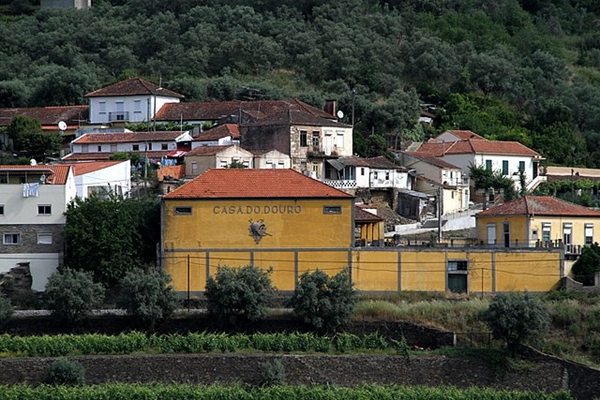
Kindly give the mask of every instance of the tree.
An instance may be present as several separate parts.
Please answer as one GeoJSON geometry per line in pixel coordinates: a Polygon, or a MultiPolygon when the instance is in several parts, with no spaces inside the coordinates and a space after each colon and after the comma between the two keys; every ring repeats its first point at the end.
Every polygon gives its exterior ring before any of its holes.
{"type": "Polygon", "coordinates": [[[10,301],[4,294],[0,292],[0,329],[13,317],[14,309],[10,301]]]}
{"type": "Polygon", "coordinates": [[[42,127],[40,121],[36,119],[30,118],[25,116],[17,115],[12,120],[10,124],[7,128],[6,132],[10,138],[14,140],[18,138],[20,135],[28,133],[42,133],[42,127]]]}
{"type": "Polygon", "coordinates": [[[83,200],[78,198],[67,206],[64,235],[66,244],[65,263],[71,268],[93,272],[95,280],[109,287],[121,280],[129,271],[154,262],[156,255],[156,245],[160,240],[160,200],[154,197],[132,198],[124,199],[115,195],[105,199],[97,196],[93,196],[83,200]]]}
{"type": "Polygon", "coordinates": [[[349,270],[345,268],[333,277],[328,276],[325,272],[319,269],[312,272],[306,272],[301,275],[295,291],[289,303],[298,317],[318,331],[332,333],[349,322],[356,302],[356,292],[350,279],[349,270]]]}
{"type": "Polygon", "coordinates": [[[31,132],[29,133],[21,133],[14,141],[14,150],[21,155],[38,160],[42,163],[47,156],[56,156],[60,153],[62,139],[58,133],[37,133],[31,132]]]}
{"type": "Polygon", "coordinates": [[[589,286],[593,286],[595,283],[595,274],[600,271],[600,247],[597,242],[592,244],[592,245],[584,247],[580,256],[573,265],[571,271],[574,276],[576,281],[580,282],[584,285],[589,286]]]}
{"type": "Polygon", "coordinates": [[[47,301],[47,305],[53,316],[65,323],[72,325],[74,327],[89,318],[93,309],[101,304],[105,291],[101,284],[94,282],[92,274],[85,271],[79,271],[68,268],[61,268],[50,276],[45,288],[45,293],[47,301]]]}
{"type": "Polygon", "coordinates": [[[171,278],[163,268],[147,268],[145,269],[136,269],[128,272],[121,282],[122,293],[123,297],[120,303],[120,307],[126,310],[128,314],[138,319],[152,330],[158,322],[163,321],[171,317],[177,307],[179,302],[176,292],[170,284],[171,278]]]}
{"type": "Polygon", "coordinates": [[[271,282],[270,276],[272,269],[265,271],[251,265],[239,268],[225,267],[219,267],[214,277],[209,277],[206,286],[205,295],[208,301],[208,313],[219,322],[221,326],[237,328],[246,323],[256,321],[266,316],[268,303],[273,297],[275,290],[271,282]]]}
{"type": "Polygon", "coordinates": [[[63,358],[59,358],[51,364],[47,379],[47,383],[51,385],[72,386],[85,385],[85,369],[80,363],[63,358]]]}
{"type": "Polygon", "coordinates": [[[541,300],[528,293],[511,292],[498,294],[491,302],[487,310],[483,311],[481,315],[483,320],[491,330],[493,338],[504,341],[509,351],[514,354],[522,344],[533,343],[541,339],[549,327],[550,320],[547,308],[541,300]]]}
{"type": "Polygon", "coordinates": [[[502,175],[501,171],[494,171],[483,166],[479,165],[471,164],[469,168],[469,175],[471,180],[473,180],[475,189],[477,190],[481,189],[486,190],[490,188],[504,192],[505,200],[509,201],[515,197],[515,193],[512,178],[502,175]]]}

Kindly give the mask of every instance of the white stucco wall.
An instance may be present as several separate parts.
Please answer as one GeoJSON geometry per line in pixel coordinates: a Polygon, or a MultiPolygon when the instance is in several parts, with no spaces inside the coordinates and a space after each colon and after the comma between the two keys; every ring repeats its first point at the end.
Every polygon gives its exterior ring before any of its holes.
{"type": "Polygon", "coordinates": [[[383,169],[371,168],[370,173],[370,188],[396,188],[409,189],[408,178],[408,173],[404,172],[394,169],[383,169]]]}
{"type": "Polygon", "coordinates": [[[274,168],[283,169],[287,169],[291,168],[291,160],[288,155],[283,153],[276,150],[273,150],[266,153],[254,157],[254,168],[259,169],[269,169],[274,168]]]}
{"type": "Polygon", "coordinates": [[[90,97],[90,124],[103,124],[111,122],[109,118],[109,113],[118,111],[117,103],[123,102],[123,111],[129,114],[125,121],[136,122],[150,121],[156,112],[166,103],[178,103],[181,99],[174,97],[159,96],[147,95],[136,95],[138,96],[98,97],[90,97]],[[136,101],[139,101],[139,109],[136,109],[136,101]],[[104,103],[104,111],[102,111],[102,103],[104,103]]]}
{"type": "Polygon", "coordinates": [[[44,291],[48,278],[58,269],[60,257],[59,253],[43,253],[27,254],[29,253],[17,254],[12,254],[0,254],[0,273],[8,272],[10,269],[16,267],[18,262],[29,262],[32,276],[32,289],[36,291],[44,291]]]}
{"type": "Polygon", "coordinates": [[[120,186],[121,188],[121,193],[125,196],[128,194],[131,188],[131,165],[129,159],[118,164],[85,174],[75,176],[75,183],[77,190],[77,196],[84,199],[89,197],[88,191],[90,187],[95,187],[99,186],[106,187],[110,187],[113,192],[120,193],[116,188],[120,186]]]}

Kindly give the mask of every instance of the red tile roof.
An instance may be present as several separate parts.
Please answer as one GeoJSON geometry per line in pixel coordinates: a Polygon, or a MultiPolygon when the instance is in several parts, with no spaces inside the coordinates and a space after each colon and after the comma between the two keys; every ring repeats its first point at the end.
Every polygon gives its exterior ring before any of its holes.
{"type": "Polygon", "coordinates": [[[200,199],[207,198],[284,198],[288,199],[303,198],[352,198],[353,196],[293,170],[288,169],[211,169],[163,197],[167,199],[192,198],[200,199]]]}
{"type": "Polygon", "coordinates": [[[363,207],[356,205],[355,207],[355,211],[354,218],[355,222],[360,223],[379,222],[384,221],[384,219],[370,212],[363,209],[363,207]]]}
{"type": "Polygon", "coordinates": [[[130,78],[123,81],[118,82],[108,86],[86,94],[85,97],[96,97],[119,96],[151,95],[154,95],[164,97],[172,97],[183,98],[184,96],[175,92],[139,78],[130,78]]]}
{"type": "Polygon", "coordinates": [[[477,217],[482,216],[512,215],[545,216],[561,216],[584,217],[600,217],[600,212],[550,196],[525,196],[525,197],[493,207],[477,214],[477,217]]]}
{"type": "Polygon", "coordinates": [[[58,122],[63,121],[66,123],[69,129],[75,129],[80,126],[82,122],[86,122],[89,118],[89,106],[85,105],[80,105],[76,106],[63,106],[51,107],[29,108],[0,108],[0,126],[9,126],[15,116],[24,116],[38,120],[42,126],[53,126],[58,131],[58,122]]]}
{"type": "Polygon", "coordinates": [[[188,152],[187,151],[186,157],[189,156],[211,156],[215,155],[224,150],[230,147],[233,147],[233,145],[222,145],[220,146],[201,146],[194,149],[188,152]]]}
{"type": "Polygon", "coordinates": [[[157,131],[155,132],[141,132],[119,133],[97,133],[85,134],[74,140],[73,143],[81,144],[100,143],[129,143],[173,141],[184,133],[180,131],[157,131]]]}
{"type": "Polygon", "coordinates": [[[240,135],[239,126],[236,124],[222,124],[201,133],[192,140],[197,141],[212,141],[220,139],[229,136],[233,139],[239,139],[240,135]]]}
{"type": "Polygon", "coordinates": [[[409,152],[405,152],[405,154],[412,156],[426,163],[428,163],[441,168],[452,169],[461,169],[459,167],[447,162],[441,158],[424,153],[409,152]]]}
{"type": "Polygon", "coordinates": [[[392,162],[384,156],[379,156],[377,157],[373,157],[365,159],[365,164],[371,168],[380,169],[390,169],[403,170],[407,170],[405,167],[397,165],[392,162]]]}
{"type": "Polygon", "coordinates": [[[488,140],[483,137],[469,130],[449,130],[444,132],[449,132],[458,138],[462,140],[474,139],[475,140],[488,140]]]}
{"type": "Polygon", "coordinates": [[[527,156],[541,158],[540,154],[518,142],[514,141],[493,141],[468,139],[470,140],[461,140],[453,142],[428,142],[422,143],[415,153],[420,154],[427,154],[438,157],[441,157],[447,154],[482,154],[527,156]]]}
{"type": "Polygon", "coordinates": [[[83,162],[67,164],[60,164],[63,165],[69,165],[72,167],[74,176],[78,176],[97,171],[119,164],[126,161],[120,160],[116,160],[114,161],[107,161],[87,162],[83,162]]]}
{"type": "Polygon", "coordinates": [[[349,127],[351,126],[339,122],[329,115],[325,119],[324,117],[315,115],[303,109],[296,110],[289,110],[269,115],[265,117],[249,123],[244,126],[264,126],[281,125],[286,126],[291,125],[318,126],[339,127],[349,127]]]}
{"type": "Polygon", "coordinates": [[[38,165],[34,166],[28,165],[0,165],[0,171],[15,172],[25,172],[47,174],[46,184],[65,185],[71,168],[69,165],[38,165]]]}
{"type": "Polygon", "coordinates": [[[156,113],[156,121],[179,121],[182,119],[186,121],[215,121],[227,116],[238,116],[243,113],[247,113],[259,119],[269,115],[285,112],[292,110],[303,110],[317,117],[333,119],[335,117],[319,109],[295,99],[287,101],[239,101],[217,102],[193,102],[171,103],[166,104],[156,113]]]}

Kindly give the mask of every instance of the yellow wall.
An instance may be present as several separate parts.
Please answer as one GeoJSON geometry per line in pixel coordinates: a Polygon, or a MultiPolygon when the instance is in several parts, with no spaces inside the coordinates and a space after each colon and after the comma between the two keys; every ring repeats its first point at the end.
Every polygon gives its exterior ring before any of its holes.
{"type": "Polygon", "coordinates": [[[499,245],[503,245],[504,241],[503,232],[503,223],[507,221],[510,225],[510,246],[515,246],[518,240],[519,246],[527,244],[527,220],[525,216],[476,216],[477,232],[477,239],[487,245],[488,243],[488,234],[487,227],[489,223],[496,223],[496,243],[499,245]]]}
{"type": "Polygon", "coordinates": [[[350,266],[353,280],[357,289],[364,292],[431,291],[448,293],[448,280],[447,261],[462,260],[468,261],[467,282],[468,294],[490,293],[510,291],[522,291],[541,292],[557,289],[562,273],[563,253],[559,250],[486,248],[478,249],[446,249],[442,248],[410,249],[387,248],[381,249],[363,249],[350,250],[326,250],[318,251],[307,249],[274,250],[248,249],[231,251],[167,252],[165,261],[177,291],[184,292],[188,291],[187,270],[188,254],[190,261],[190,291],[196,293],[204,291],[207,273],[212,275],[223,265],[237,267],[253,264],[266,270],[272,268],[271,278],[275,286],[282,291],[294,291],[295,277],[318,268],[333,276],[345,267],[350,266]]]}

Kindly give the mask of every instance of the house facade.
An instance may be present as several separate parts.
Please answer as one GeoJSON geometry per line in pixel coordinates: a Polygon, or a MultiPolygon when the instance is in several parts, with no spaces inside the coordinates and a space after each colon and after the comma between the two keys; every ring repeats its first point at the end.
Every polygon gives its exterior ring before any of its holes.
{"type": "Polygon", "coordinates": [[[204,146],[198,147],[192,150],[185,155],[185,177],[195,177],[206,172],[210,169],[216,169],[229,168],[232,164],[236,164],[241,167],[246,168],[252,168],[254,155],[236,145],[231,145],[227,146],[204,146]]]}
{"type": "Polygon", "coordinates": [[[201,146],[219,146],[236,144],[240,145],[240,135],[239,126],[236,124],[223,124],[205,131],[193,137],[192,145],[192,149],[201,146]]]}
{"type": "Polygon", "coordinates": [[[85,199],[93,195],[102,196],[114,195],[128,197],[131,189],[131,164],[130,160],[120,160],[117,161],[83,162],[68,164],[62,164],[72,166],[77,194],[78,197],[85,199]]]}
{"type": "Polygon", "coordinates": [[[356,156],[349,156],[336,159],[327,159],[325,165],[325,176],[323,180],[326,184],[343,190],[354,189],[412,189],[414,183],[409,174],[409,170],[393,163],[383,156],[368,158],[363,158],[356,156]]]}
{"type": "Polygon", "coordinates": [[[166,104],[179,102],[183,96],[175,92],[138,78],[131,78],[89,93],[85,95],[89,100],[89,114],[90,124],[97,125],[148,122],[152,121],[156,113],[166,104]]]}
{"type": "Polygon", "coordinates": [[[443,141],[434,139],[422,144],[414,153],[418,155],[426,155],[440,158],[447,162],[460,168],[463,174],[469,175],[471,164],[498,172],[512,179],[516,188],[520,189],[520,173],[523,172],[526,189],[530,189],[545,179],[539,172],[539,163],[543,159],[541,155],[518,142],[510,141],[493,141],[474,138],[465,140],[443,141]]]}
{"type": "Polygon", "coordinates": [[[509,247],[559,247],[564,248],[565,254],[579,255],[583,247],[600,241],[600,212],[550,196],[525,196],[525,197],[493,207],[481,212],[476,215],[477,227],[477,238],[483,245],[509,247]]]}
{"type": "Polygon", "coordinates": [[[63,252],[63,228],[66,221],[65,213],[69,202],[77,196],[75,181],[72,168],[67,165],[56,165],[14,166],[2,165],[0,169],[0,229],[2,236],[0,247],[0,272],[5,272],[18,265],[29,265],[33,279],[33,290],[43,291],[48,278],[60,264],[63,252]]]}
{"type": "Polygon", "coordinates": [[[264,151],[253,151],[254,156],[253,167],[256,169],[271,169],[275,168],[282,169],[291,169],[291,160],[289,155],[280,152],[276,150],[266,150],[264,151]]]}

